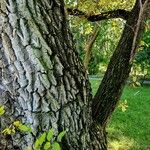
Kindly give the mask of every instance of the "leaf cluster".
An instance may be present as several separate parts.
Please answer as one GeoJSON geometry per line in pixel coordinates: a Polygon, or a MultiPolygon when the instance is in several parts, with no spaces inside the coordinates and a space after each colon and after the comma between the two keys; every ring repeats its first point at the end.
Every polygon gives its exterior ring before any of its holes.
{"type": "Polygon", "coordinates": [[[64,131],[60,132],[56,139],[57,140],[53,140],[55,139],[54,131],[55,130],[51,129],[47,132],[45,132],[39,136],[36,140],[34,144],[34,149],[37,150],[51,150],[49,149],[54,150],[61,150],[61,148],[60,144],[62,140],[62,139],[66,133],[66,131],[64,131]]]}
{"type": "Polygon", "coordinates": [[[24,132],[32,132],[32,129],[26,125],[21,123],[21,121],[17,120],[18,121],[14,121],[11,125],[10,123],[10,126],[6,128],[1,132],[5,135],[10,135],[14,134],[18,131],[26,133],[24,132]]]}

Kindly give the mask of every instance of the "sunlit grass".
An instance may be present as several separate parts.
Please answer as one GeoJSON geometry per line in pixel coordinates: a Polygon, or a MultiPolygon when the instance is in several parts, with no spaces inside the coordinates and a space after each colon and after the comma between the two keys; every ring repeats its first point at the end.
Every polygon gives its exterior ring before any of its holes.
{"type": "MultiPolygon", "coordinates": [[[[139,87],[135,88],[127,86],[124,90],[121,100],[127,100],[128,106],[127,110],[124,112],[119,108],[116,109],[111,119],[107,129],[108,130],[109,144],[109,149],[112,150],[150,150],[150,86],[139,87]]],[[[95,93],[99,85],[99,81],[95,80],[91,81],[93,92],[94,93],[95,93]]]]}
{"type": "Polygon", "coordinates": [[[109,150],[131,150],[134,146],[134,145],[138,144],[134,141],[135,140],[122,136],[120,138],[116,140],[117,139],[113,139],[109,140],[108,149],[109,150]]]}
{"type": "Polygon", "coordinates": [[[119,129],[116,129],[118,128],[111,126],[113,127],[109,127],[107,128],[108,136],[108,150],[127,150],[136,149],[136,150],[140,148],[138,143],[134,139],[124,135],[124,132],[119,129]]]}

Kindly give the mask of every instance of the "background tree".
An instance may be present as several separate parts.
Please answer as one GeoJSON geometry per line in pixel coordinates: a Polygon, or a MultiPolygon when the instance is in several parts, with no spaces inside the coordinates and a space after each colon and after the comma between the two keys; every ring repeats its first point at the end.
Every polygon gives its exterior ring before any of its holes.
{"type": "Polygon", "coordinates": [[[98,26],[96,23],[95,28],[93,32],[89,37],[86,44],[85,45],[85,49],[83,50],[85,50],[84,65],[85,68],[88,72],[88,66],[91,59],[92,53],[92,48],[95,41],[99,33],[99,24],[98,26]]]}
{"type": "Polygon", "coordinates": [[[87,150],[103,150],[107,148],[105,129],[106,124],[114,109],[118,101],[125,83],[130,71],[131,65],[140,37],[144,30],[144,23],[150,11],[150,0],[136,1],[135,5],[131,12],[125,11],[110,11],[107,13],[95,15],[87,15],[83,14],[89,21],[94,21],[111,18],[118,16],[124,17],[127,21],[126,25],[119,43],[111,59],[107,70],[101,85],[92,101],[91,88],[85,70],[74,47],[72,36],[70,32],[66,18],[63,1],[51,0],[40,1],[34,0],[27,1],[17,0],[1,0],[1,9],[0,13],[2,25],[1,31],[2,43],[3,46],[0,52],[0,65],[2,77],[2,94],[0,102],[6,106],[6,114],[1,120],[1,127],[2,129],[13,120],[19,119],[25,124],[29,124],[34,132],[28,135],[16,134],[18,135],[4,138],[1,134],[1,145],[8,149],[25,149],[29,144],[31,147],[35,139],[40,133],[52,127],[57,133],[64,129],[68,129],[62,148],[66,150],[80,149],[87,150]]]}
{"type": "MultiPolygon", "coordinates": [[[[81,14],[80,19],[77,17],[69,17],[69,20],[71,20],[71,27],[78,46],[77,49],[80,49],[79,53],[84,62],[86,69],[89,65],[88,70],[89,74],[100,75],[101,77],[104,73],[106,69],[109,62],[109,60],[117,45],[121,34],[125,24],[125,20],[118,18],[119,19],[104,20],[99,23],[99,33],[95,39],[93,43],[92,37],[93,37],[95,22],[93,23],[89,23],[91,22],[85,20],[81,14]],[[90,51],[89,53],[86,49],[86,52],[83,50],[88,48],[90,51]],[[80,40],[83,39],[85,40],[80,40]],[[89,56],[91,57],[86,57],[89,56]]],[[[90,14],[95,14],[99,12],[99,10],[103,12],[107,10],[119,9],[120,8],[125,9],[129,11],[132,9],[133,3],[135,2],[134,0],[128,1],[111,1],[107,2],[104,0],[98,1],[94,1],[94,2],[89,0],[83,1],[78,0],[77,3],[72,3],[68,1],[67,3],[67,7],[74,7],[77,13],[77,8],[78,8],[85,11],[90,14]]],[[[144,74],[138,69],[143,70],[140,66],[144,66],[143,65],[139,65],[140,63],[144,64],[143,63],[139,61],[135,61],[132,71],[140,74],[144,74]]],[[[138,57],[142,58],[143,49],[141,47],[140,50],[140,54],[139,52],[138,57]]],[[[147,21],[146,25],[147,24],[146,30],[149,31],[148,24],[149,24],[147,21]]],[[[143,38],[145,39],[147,34],[144,34],[143,38]]],[[[149,62],[145,62],[145,66],[147,66],[149,62]]],[[[130,75],[133,76],[133,73],[130,75]]],[[[78,16],[78,14],[75,15],[78,16]]]]}
{"type": "Polygon", "coordinates": [[[147,27],[145,33],[143,35],[141,43],[139,47],[139,50],[137,54],[136,53],[135,62],[136,64],[140,65],[142,70],[146,69],[150,70],[148,69],[150,65],[150,35],[149,37],[150,33],[150,26],[149,27],[148,25],[150,25],[150,22],[148,20],[147,24],[147,27]]]}
{"type": "MultiPolygon", "coordinates": [[[[83,12],[80,11],[86,11],[88,16],[89,15],[96,14],[100,12],[104,12],[110,10],[122,8],[126,8],[126,10],[131,10],[132,7],[134,2],[133,0],[127,2],[127,1],[122,2],[118,1],[108,1],[110,2],[102,1],[93,1],[87,0],[83,1],[78,0],[77,2],[72,3],[72,1],[66,1],[67,5],[69,14],[71,14],[71,9],[69,8],[74,7],[75,12],[72,11],[72,15],[79,16],[77,17],[69,17],[69,19],[71,23],[71,27],[75,38],[78,46],[81,58],[83,59],[85,68],[88,69],[89,73],[92,74],[97,74],[102,71],[101,70],[102,66],[106,68],[110,58],[119,40],[121,34],[124,27],[125,22],[121,19],[106,20],[108,15],[106,13],[105,16],[99,24],[90,22],[85,20],[84,17],[83,12]],[[95,26],[99,26],[99,32],[96,33],[95,26]],[[84,38],[84,40],[80,40],[84,38]]],[[[121,17],[117,14],[116,10],[115,14],[110,16],[110,18],[121,17]]]]}

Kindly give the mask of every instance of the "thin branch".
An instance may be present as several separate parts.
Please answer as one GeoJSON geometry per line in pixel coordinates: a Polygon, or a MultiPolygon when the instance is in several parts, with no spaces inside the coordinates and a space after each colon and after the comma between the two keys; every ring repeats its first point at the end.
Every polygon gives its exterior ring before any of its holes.
{"type": "Polygon", "coordinates": [[[127,20],[130,14],[130,11],[125,10],[123,9],[119,9],[111,11],[105,12],[98,14],[92,14],[81,11],[77,9],[69,8],[67,8],[67,11],[69,15],[77,16],[81,18],[85,18],[89,21],[93,22],[98,21],[109,19],[116,18],[121,18],[125,20],[127,20]]]}
{"type": "Polygon", "coordinates": [[[132,62],[137,48],[136,46],[137,44],[136,43],[138,35],[138,33],[140,29],[140,24],[141,24],[144,11],[146,8],[148,1],[149,0],[145,0],[144,4],[143,5],[141,0],[139,0],[140,9],[138,21],[136,27],[134,34],[135,34],[133,41],[131,54],[130,61],[131,62],[132,62]]]}

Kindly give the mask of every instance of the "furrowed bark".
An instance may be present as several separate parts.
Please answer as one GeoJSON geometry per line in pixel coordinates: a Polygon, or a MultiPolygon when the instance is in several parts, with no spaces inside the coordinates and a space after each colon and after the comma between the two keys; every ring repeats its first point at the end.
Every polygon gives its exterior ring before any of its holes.
{"type": "Polygon", "coordinates": [[[1,135],[1,139],[0,144],[2,148],[11,149],[26,149],[28,145],[32,147],[37,136],[48,129],[53,128],[56,134],[63,130],[69,129],[62,144],[64,150],[96,150],[94,149],[102,150],[106,149],[106,143],[103,129],[100,131],[104,134],[97,135],[97,128],[92,120],[91,105],[91,99],[92,99],[90,86],[83,66],[74,47],[73,41],[66,21],[63,1],[51,0],[40,1],[36,0],[0,0],[1,8],[0,15],[2,24],[1,33],[3,47],[1,48],[0,55],[0,68],[2,71],[2,89],[0,103],[6,106],[6,113],[1,120],[1,130],[8,126],[13,120],[21,120],[24,124],[28,125],[33,129],[33,133],[29,134],[24,134],[18,133],[17,135],[6,137],[6,138],[1,135]]]}
{"type": "Polygon", "coordinates": [[[128,20],[127,21],[122,36],[118,45],[111,59],[106,72],[99,88],[94,98],[92,106],[93,112],[93,118],[99,122],[102,126],[105,126],[112,113],[116,107],[116,106],[118,102],[124,86],[127,79],[129,75],[132,63],[133,58],[135,53],[135,51],[139,43],[141,35],[144,31],[145,22],[149,15],[150,9],[150,0],[144,0],[142,1],[142,5],[141,7],[140,2],[141,1],[137,0],[135,5],[128,20]]]}

